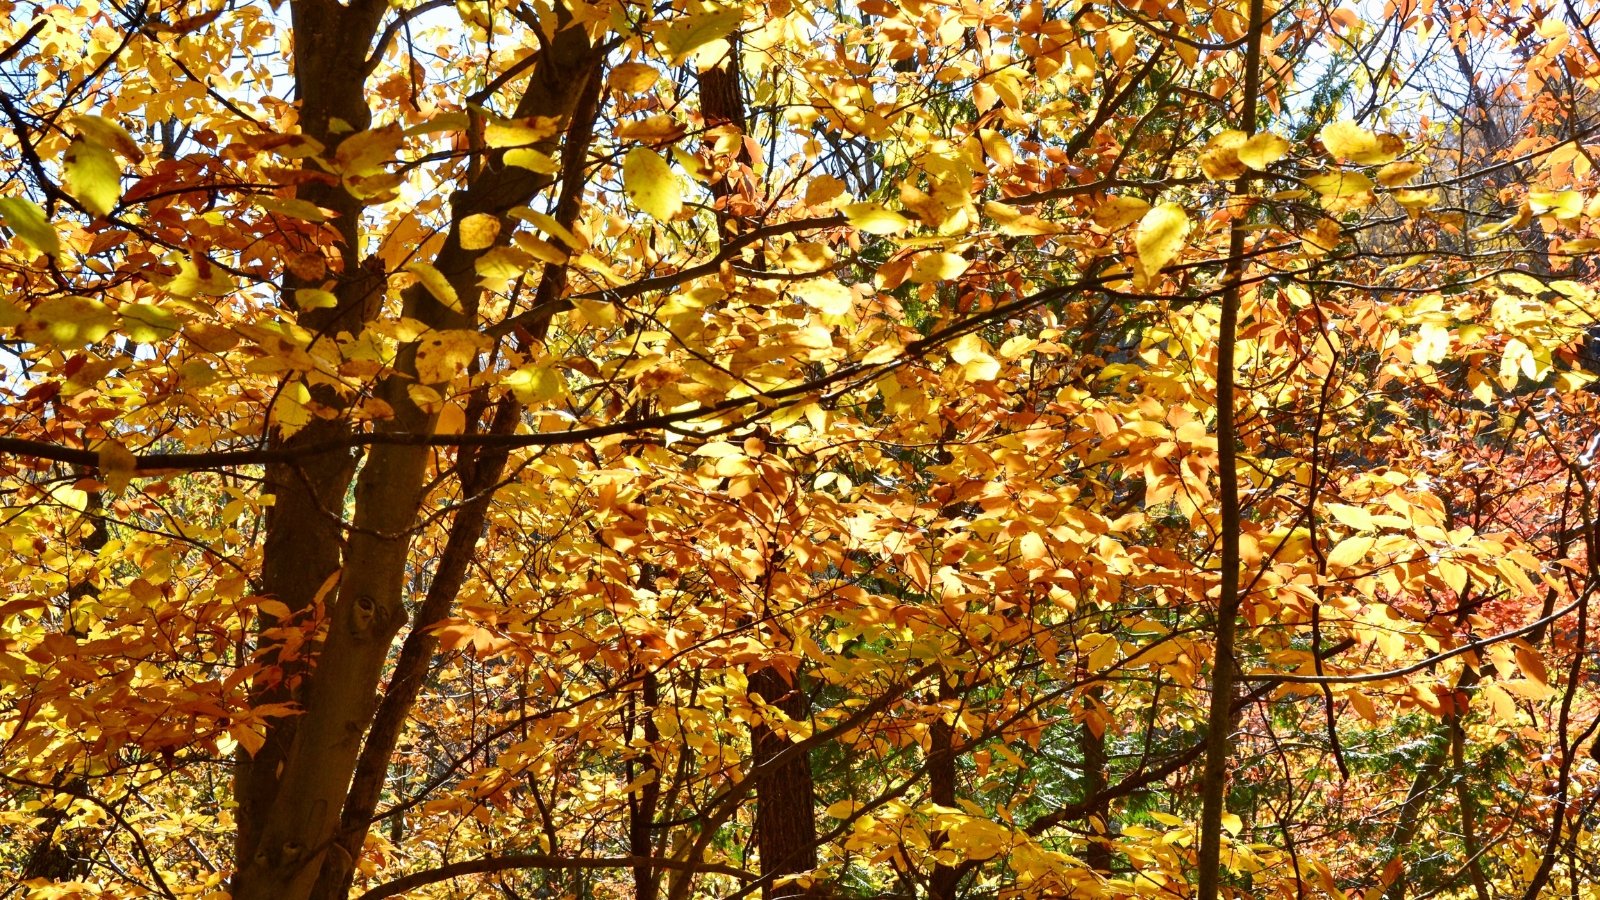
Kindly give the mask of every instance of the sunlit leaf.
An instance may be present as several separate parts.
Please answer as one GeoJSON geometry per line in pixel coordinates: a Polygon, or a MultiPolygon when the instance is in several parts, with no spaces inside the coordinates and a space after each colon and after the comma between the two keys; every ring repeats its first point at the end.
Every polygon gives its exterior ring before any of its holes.
{"type": "Polygon", "coordinates": [[[1146,278],[1153,278],[1173,260],[1182,251],[1191,226],[1191,222],[1182,206],[1170,201],[1152,208],[1141,218],[1135,241],[1139,262],[1146,278]]]}
{"type": "Polygon", "coordinates": [[[683,209],[683,185],[669,164],[653,151],[645,147],[635,147],[625,156],[623,170],[625,188],[629,197],[637,207],[659,221],[670,221],[683,209]]]}
{"type": "Polygon", "coordinates": [[[14,232],[35,250],[48,255],[55,255],[61,251],[60,238],[41,207],[25,197],[0,198],[0,223],[14,232]]]}
{"type": "Polygon", "coordinates": [[[116,207],[121,195],[122,167],[110,149],[80,137],[73,140],[66,153],[63,163],[66,190],[88,210],[98,216],[106,216],[116,207]]]}

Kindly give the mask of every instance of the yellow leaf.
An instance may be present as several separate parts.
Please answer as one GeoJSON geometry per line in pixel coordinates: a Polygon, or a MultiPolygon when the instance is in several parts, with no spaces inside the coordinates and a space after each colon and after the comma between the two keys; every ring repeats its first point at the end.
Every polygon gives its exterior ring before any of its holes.
{"type": "Polygon", "coordinates": [[[1423,166],[1417,162],[1409,161],[1396,161],[1384,166],[1376,173],[1377,182],[1381,185],[1387,187],[1395,187],[1409,181],[1423,170],[1423,166]]]}
{"type": "Polygon", "coordinates": [[[395,159],[404,141],[404,134],[398,125],[391,124],[378,128],[352,134],[339,143],[334,152],[334,165],[342,175],[358,177],[371,175],[380,171],[383,166],[395,159]]]}
{"type": "Polygon", "coordinates": [[[448,382],[464,371],[487,344],[487,339],[477,332],[463,329],[453,329],[429,333],[418,340],[415,361],[417,380],[424,385],[440,384],[448,382]]]}
{"type": "Polygon", "coordinates": [[[687,16],[668,25],[660,41],[675,65],[681,65],[689,55],[702,46],[724,38],[735,30],[745,17],[744,11],[737,7],[716,9],[687,16]]]}
{"type": "Polygon", "coordinates": [[[264,196],[251,197],[254,204],[270,212],[310,222],[324,222],[327,217],[321,208],[310,202],[302,199],[264,196]]]}
{"type": "Polygon", "coordinates": [[[1049,554],[1043,539],[1037,532],[1029,531],[1020,538],[1017,545],[1018,551],[1023,560],[1031,562],[1042,560],[1049,554]]]}
{"type": "Polygon", "coordinates": [[[292,435],[310,422],[313,414],[307,405],[312,403],[309,390],[302,381],[294,381],[284,387],[271,407],[269,418],[285,435],[292,435]]]}
{"type": "Polygon", "coordinates": [[[1375,536],[1356,535],[1345,539],[1338,544],[1328,553],[1327,564],[1330,570],[1348,569],[1362,562],[1378,541],[1375,536]]]}
{"type": "Polygon", "coordinates": [[[1036,216],[1023,213],[1003,203],[989,201],[984,204],[985,212],[996,221],[1002,234],[1009,236],[1032,236],[1059,233],[1066,229],[1056,223],[1048,222],[1036,216]]]}
{"type": "Polygon", "coordinates": [[[1370,512],[1364,508],[1346,504],[1333,503],[1328,505],[1327,511],[1334,519],[1347,526],[1358,531],[1372,531],[1377,527],[1370,512]]]}
{"type": "Polygon", "coordinates": [[[823,174],[815,177],[808,183],[804,197],[806,204],[815,206],[828,203],[843,195],[846,186],[843,181],[831,175],[823,174]]]}
{"type": "Polygon", "coordinates": [[[559,165],[551,156],[538,150],[530,148],[519,148],[505,151],[503,157],[505,164],[544,174],[553,174],[559,171],[559,165]]]}
{"type": "Polygon", "coordinates": [[[1142,217],[1135,239],[1135,243],[1140,266],[1146,279],[1152,279],[1180,253],[1191,226],[1190,221],[1183,207],[1176,203],[1166,202],[1151,209],[1142,217]]]}
{"type": "Polygon", "coordinates": [[[1373,134],[1349,119],[1327,125],[1322,131],[1320,137],[1326,149],[1335,159],[1353,162],[1359,165],[1373,165],[1387,163],[1395,159],[1404,150],[1404,144],[1398,136],[1391,134],[1373,134]]]}
{"type": "Polygon", "coordinates": [[[172,313],[160,307],[147,304],[129,304],[120,309],[122,322],[120,330],[136,343],[151,344],[168,338],[178,330],[181,324],[172,313]]]}
{"type": "Polygon", "coordinates": [[[501,246],[489,250],[478,258],[474,264],[476,273],[481,276],[480,285],[495,291],[504,290],[509,284],[528,271],[535,261],[531,255],[517,248],[501,246]]]}
{"type": "Polygon", "coordinates": [[[890,235],[902,233],[910,227],[910,221],[901,215],[875,203],[853,203],[845,205],[842,209],[851,226],[861,231],[882,235],[890,235]]]}
{"type": "Polygon", "coordinates": [[[500,230],[500,222],[495,216],[484,213],[477,213],[468,216],[461,220],[458,227],[461,248],[468,250],[481,250],[493,246],[500,230]]]}
{"type": "Polygon", "coordinates": [[[98,216],[106,216],[114,209],[121,195],[122,168],[110,149],[79,137],[72,140],[64,159],[65,189],[89,211],[98,216]]]}
{"type": "Polygon", "coordinates": [[[1139,221],[1152,207],[1149,203],[1138,197],[1110,196],[1093,212],[1093,222],[1108,231],[1115,231],[1139,221]]]}
{"type": "Polygon", "coordinates": [[[547,365],[525,365],[509,373],[502,381],[510,389],[518,401],[523,404],[546,403],[560,399],[565,393],[566,387],[565,382],[558,371],[547,365]]]}
{"type": "Polygon", "coordinates": [[[618,92],[633,95],[641,94],[650,89],[656,82],[660,73],[654,67],[638,62],[626,62],[613,67],[607,80],[611,89],[618,92]]]}
{"type": "Polygon", "coordinates": [[[987,353],[986,345],[977,334],[967,334],[950,344],[949,351],[952,361],[961,366],[969,379],[976,381],[991,381],[999,376],[1000,363],[987,353]]]}
{"type": "Polygon", "coordinates": [[[1244,144],[1247,138],[1243,131],[1227,130],[1213,137],[1200,152],[1198,162],[1206,177],[1212,180],[1224,180],[1236,178],[1244,174],[1247,168],[1238,157],[1238,151],[1244,144]]]}
{"type": "Polygon", "coordinates": [[[587,249],[587,243],[570,230],[562,225],[550,215],[525,208],[513,211],[513,215],[531,223],[545,233],[559,240],[573,250],[582,250],[587,249]]]}
{"type": "Polygon", "coordinates": [[[568,258],[568,254],[553,244],[532,234],[524,232],[519,232],[513,237],[517,247],[540,261],[553,264],[564,264],[568,258]]]}
{"type": "Polygon", "coordinates": [[[1320,195],[1324,208],[1331,212],[1338,212],[1364,209],[1374,201],[1372,181],[1361,173],[1350,171],[1337,171],[1310,176],[1304,179],[1305,183],[1320,195]]]}
{"type": "Polygon", "coordinates": [[[120,493],[128,484],[137,468],[137,459],[122,443],[113,440],[108,440],[97,447],[98,462],[97,468],[108,489],[113,493],[120,493]]]}
{"type": "Polygon", "coordinates": [[[455,289],[444,275],[432,265],[424,262],[412,262],[404,267],[405,271],[413,273],[430,295],[447,308],[458,313],[464,312],[455,289]]]}
{"type": "Polygon", "coordinates": [[[45,343],[64,348],[76,348],[97,342],[106,336],[118,323],[118,319],[104,304],[89,298],[70,296],[48,298],[34,306],[19,330],[23,339],[38,343],[45,343]]]}
{"type": "Polygon", "coordinates": [[[540,143],[554,136],[559,131],[559,123],[554,117],[533,117],[527,119],[490,121],[484,124],[484,141],[487,146],[497,149],[512,147],[522,147],[540,143]]]}
{"type": "Polygon", "coordinates": [[[628,152],[624,160],[623,175],[626,192],[637,207],[659,221],[669,221],[682,210],[682,184],[666,161],[647,147],[636,147],[628,152]]]}
{"type": "Polygon", "coordinates": [[[1528,195],[1528,203],[1533,215],[1552,215],[1559,220],[1573,219],[1581,215],[1584,201],[1582,195],[1575,191],[1567,190],[1563,191],[1531,191],[1528,195]]]}
{"type": "Polygon", "coordinates": [[[1302,526],[1291,528],[1279,528],[1270,533],[1261,543],[1261,552],[1270,556],[1275,562],[1294,563],[1309,555],[1313,548],[1313,535],[1308,529],[1302,526]]]}
{"type": "Polygon", "coordinates": [[[971,263],[956,253],[945,251],[927,253],[919,256],[911,267],[908,277],[913,283],[922,284],[956,278],[966,271],[971,263]]]}
{"type": "Polygon", "coordinates": [[[186,298],[197,295],[222,296],[232,291],[236,286],[224,270],[202,257],[198,260],[184,258],[180,263],[178,273],[161,286],[169,293],[177,297],[186,298]]]}
{"type": "Polygon", "coordinates": [[[837,819],[844,819],[853,815],[861,804],[852,800],[841,800],[830,805],[823,811],[826,816],[837,819]]]}
{"type": "Polygon", "coordinates": [[[1437,191],[1429,190],[1416,190],[1402,189],[1395,192],[1393,196],[1397,204],[1404,208],[1411,218],[1418,218],[1427,210],[1437,204],[1441,198],[1437,191]]]}
{"type": "Polygon", "coordinates": [[[296,305],[301,309],[331,308],[337,306],[338,301],[336,295],[327,290],[312,288],[304,288],[295,290],[294,297],[296,305]]]}
{"type": "Polygon", "coordinates": [[[1238,148],[1237,155],[1240,162],[1252,169],[1259,171],[1264,170],[1273,163],[1283,158],[1288,152],[1291,146],[1288,140],[1269,132],[1262,132],[1251,137],[1238,148]]]}
{"type": "Polygon", "coordinates": [[[820,280],[804,285],[798,292],[804,301],[827,316],[846,316],[854,309],[855,300],[854,291],[836,281],[830,280],[820,280]]]}
{"type": "Polygon", "coordinates": [[[780,257],[782,264],[798,272],[817,272],[828,268],[834,262],[835,256],[826,244],[818,242],[798,242],[784,248],[780,257]]]}
{"type": "Polygon", "coordinates": [[[465,409],[457,402],[444,404],[435,421],[433,430],[435,434],[460,434],[464,432],[466,427],[465,409]]]}
{"type": "Polygon", "coordinates": [[[59,236],[49,222],[42,208],[29,199],[17,197],[0,198],[0,223],[11,230],[26,243],[38,252],[53,256],[62,250],[59,236]]]}
{"type": "Polygon", "coordinates": [[[129,160],[137,162],[143,159],[144,153],[132,137],[121,125],[110,119],[104,117],[91,115],[74,116],[70,123],[80,135],[93,143],[114,151],[129,160]]]}

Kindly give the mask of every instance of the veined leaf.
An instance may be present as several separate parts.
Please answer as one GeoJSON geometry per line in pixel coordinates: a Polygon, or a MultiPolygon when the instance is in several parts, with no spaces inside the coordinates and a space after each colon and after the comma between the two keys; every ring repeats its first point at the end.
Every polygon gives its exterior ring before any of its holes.
{"type": "Polygon", "coordinates": [[[636,147],[629,151],[624,160],[623,171],[625,189],[629,197],[638,208],[659,221],[669,221],[682,210],[683,185],[666,161],[650,149],[643,147],[636,147]]]}
{"type": "Polygon", "coordinates": [[[1191,223],[1183,207],[1175,203],[1167,202],[1150,209],[1141,219],[1135,242],[1139,263],[1146,279],[1152,279],[1180,253],[1191,227],[1191,223]]]}

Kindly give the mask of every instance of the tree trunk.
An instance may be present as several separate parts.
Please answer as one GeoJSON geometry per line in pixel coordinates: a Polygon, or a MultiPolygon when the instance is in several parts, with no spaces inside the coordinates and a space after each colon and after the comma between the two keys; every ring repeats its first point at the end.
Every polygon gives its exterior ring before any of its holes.
{"type": "MultiPolygon", "coordinates": [[[[811,870],[817,865],[814,786],[808,754],[798,754],[779,767],[761,775],[755,789],[757,802],[756,827],[763,900],[807,895],[812,891],[793,885],[779,885],[774,882],[782,877],[811,870]]],[[[775,668],[767,667],[749,677],[751,692],[763,702],[780,710],[791,719],[803,719],[807,714],[807,701],[797,684],[790,684],[775,668]]],[[[753,766],[763,766],[789,745],[789,741],[763,723],[751,727],[753,766]]]]}
{"type": "MultiPolygon", "coordinates": [[[[926,765],[929,785],[929,798],[932,803],[948,808],[956,808],[956,773],[955,728],[945,719],[946,711],[942,708],[939,717],[931,724],[929,733],[930,749],[926,765]]],[[[954,900],[962,872],[956,867],[937,863],[929,877],[928,900],[954,900]]],[[[941,673],[939,696],[942,705],[957,698],[956,686],[951,673],[941,673]]],[[[935,851],[946,842],[946,835],[942,832],[934,836],[932,844],[935,851]]]]}
{"type": "MultiPolygon", "coordinates": [[[[339,528],[316,527],[322,521],[338,522],[352,464],[343,455],[331,454],[273,480],[277,508],[269,527],[264,564],[269,590],[296,613],[310,608],[325,583],[340,574],[325,613],[326,637],[312,673],[267,683],[260,696],[287,695],[302,699],[303,714],[270,730],[267,748],[239,768],[240,823],[234,900],[299,900],[310,896],[331,850],[335,869],[354,863],[343,843],[335,840],[392,641],[406,618],[403,600],[412,531],[420,511],[431,450],[423,446],[373,445],[355,481],[354,523],[338,556],[339,528]]],[[[366,0],[347,7],[330,0],[302,0],[293,5],[297,81],[304,132],[322,141],[336,118],[361,131],[371,122],[364,100],[365,52],[387,5],[366,0]]],[[[458,223],[471,214],[488,213],[507,223],[507,212],[553,182],[549,176],[511,167],[484,167],[468,187],[452,197],[453,226],[433,264],[455,288],[460,309],[449,309],[419,285],[404,293],[404,315],[436,331],[474,327],[480,290],[474,264],[483,251],[463,248],[458,223]]],[[[515,114],[548,116],[564,127],[598,59],[586,31],[561,12],[515,114]]],[[[378,428],[396,434],[431,434],[436,416],[416,406],[408,390],[417,380],[417,343],[404,347],[378,394],[396,412],[378,428]]],[[[358,262],[360,206],[341,189],[315,188],[309,198],[340,211],[345,273],[369,271],[358,262]]],[[[343,279],[346,291],[319,331],[356,324],[377,310],[361,280],[343,279]]]]}

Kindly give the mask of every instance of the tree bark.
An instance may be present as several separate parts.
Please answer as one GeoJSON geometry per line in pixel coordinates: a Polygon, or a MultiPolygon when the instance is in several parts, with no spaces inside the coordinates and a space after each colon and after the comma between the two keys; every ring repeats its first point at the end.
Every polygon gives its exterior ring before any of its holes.
{"type": "MultiPolygon", "coordinates": [[[[1237,211],[1231,228],[1229,252],[1224,271],[1217,358],[1217,437],[1219,452],[1219,481],[1220,577],[1205,762],[1201,782],[1202,806],[1199,833],[1197,900],[1218,900],[1221,860],[1221,825],[1226,802],[1231,740],[1234,727],[1232,704],[1237,675],[1234,643],[1240,602],[1240,540],[1241,514],[1235,417],[1235,353],[1248,221],[1244,210],[1237,211]]],[[[1241,129],[1247,136],[1256,134],[1264,15],[1264,0],[1250,0],[1242,98],[1239,117],[1241,129]]],[[[1249,189],[1245,178],[1235,184],[1235,196],[1243,203],[1249,189]]]]}
{"type": "MultiPolygon", "coordinates": [[[[814,786],[808,754],[798,754],[789,762],[761,776],[756,786],[756,827],[763,900],[803,896],[814,892],[795,885],[777,885],[775,881],[786,876],[811,870],[817,866],[814,786]]],[[[803,719],[807,714],[807,702],[797,683],[791,684],[774,668],[768,667],[752,674],[749,679],[751,692],[763,702],[780,710],[791,719],[803,719]]],[[[787,747],[789,742],[763,723],[751,727],[752,761],[755,766],[762,766],[787,747]]]]}
{"type": "MultiPolygon", "coordinates": [[[[234,900],[300,900],[310,896],[329,853],[349,854],[335,839],[365,734],[372,721],[381,675],[393,640],[406,618],[403,598],[412,529],[420,512],[430,450],[422,446],[372,446],[355,482],[354,521],[339,561],[316,542],[326,539],[284,515],[276,515],[268,541],[268,569],[307,568],[307,557],[338,567],[339,581],[325,615],[326,637],[302,694],[304,710],[291,729],[277,729],[273,756],[251,762],[241,780],[241,794],[250,793],[241,834],[234,900]]],[[[325,131],[334,117],[361,129],[371,121],[363,101],[364,53],[350,53],[352,47],[368,47],[385,5],[366,2],[346,7],[327,0],[303,0],[294,6],[298,87],[304,100],[302,122],[325,131]]],[[[469,215],[486,212],[508,223],[508,212],[553,182],[550,176],[505,166],[483,168],[469,186],[452,197],[453,224],[433,264],[456,289],[460,310],[448,308],[420,285],[405,292],[403,314],[436,331],[474,327],[480,289],[474,264],[483,251],[463,248],[458,224],[469,215]]],[[[517,108],[517,117],[548,116],[564,128],[599,58],[585,28],[560,11],[517,108]]],[[[413,403],[408,388],[417,381],[417,342],[400,351],[393,375],[383,381],[378,394],[395,412],[379,429],[399,433],[430,433],[436,416],[413,403]]],[[[340,469],[320,482],[310,479],[284,504],[304,512],[343,494],[340,469]]],[[[316,580],[314,572],[297,581],[295,603],[310,605],[304,589],[316,580]]],[[[355,229],[360,208],[340,219],[344,228],[355,229]]],[[[347,267],[360,243],[346,234],[347,267]]],[[[364,304],[361,311],[370,315],[376,304],[364,304]]]]}
{"type": "MultiPolygon", "coordinates": [[[[939,716],[930,726],[930,749],[926,765],[929,785],[929,798],[932,803],[949,808],[956,808],[956,773],[955,728],[946,719],[942,709],[939,716]]],[[[954,900],[962,873],[956,866],[936,864],[929,878],[928,900],[954,900]]],[[[956,686],[950,672],[941,673],[939,696],[942,705],[957,698],[956,686]]],[[[941,832],[933,837],[933,849],[937,850],[946,840],[946,835],[941,832]]]]}

